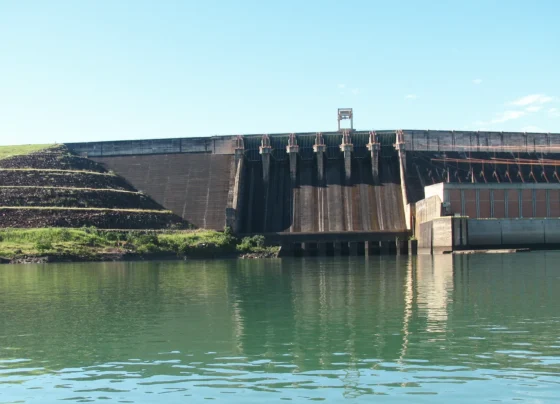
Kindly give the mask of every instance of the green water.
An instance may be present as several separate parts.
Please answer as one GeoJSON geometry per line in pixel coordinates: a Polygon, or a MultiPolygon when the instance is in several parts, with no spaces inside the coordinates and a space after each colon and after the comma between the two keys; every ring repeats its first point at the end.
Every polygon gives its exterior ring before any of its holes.
{"type": "Polygon", "coordinates": [[[560,251],[505,255],[390,257],[271,260],[235,260],[190,262],[102,263],[0,266],[0,403],[17,402],[35,403],[70,402],[198,403],[213,399],[228,403],[251,403],[322,400],[329,402],[486,402],[491,401],[560,402],[560,251]]]}

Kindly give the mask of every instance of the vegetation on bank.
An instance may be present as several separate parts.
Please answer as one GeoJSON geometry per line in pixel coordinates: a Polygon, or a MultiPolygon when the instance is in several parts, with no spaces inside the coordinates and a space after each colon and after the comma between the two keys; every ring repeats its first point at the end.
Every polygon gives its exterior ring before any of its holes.
{"type": "Polygon", "coordinates": [[[9,157],[19,155],[25,155],[30,153],[39,151],[54,146],[51,144],[33,144],[29,145],[22,145],[4,146],[0,146],[0,160],[9,157]]]}
{"type": "Polygon", "coordinates": [[[256,236],[239,239],[229,231],[221,232],[206,230],[184,231],[126,231],[100,230],[96,228],[46,228],[42,229],[0,229],[0,255],[4,262],[20,262],[40,257],[52,257],[56,260],[110,260],[132,258],[185,257],[190,258],[205,258],[235,256],[256,256],[265,257],[276,256],[279,248],[275,246],[266,246],[264,236],[256,236]]]}

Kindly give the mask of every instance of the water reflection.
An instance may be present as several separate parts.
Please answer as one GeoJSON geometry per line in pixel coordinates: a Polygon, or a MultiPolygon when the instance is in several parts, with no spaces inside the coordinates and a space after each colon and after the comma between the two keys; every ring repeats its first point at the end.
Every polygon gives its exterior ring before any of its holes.
{"type": "Polygon", "coordinates": [[[32,389],[40,389],[54,399],[96,400],[101,397],[136,402],[150,402],[150,394],[168,394],[174,401],[186,395],[192,400],[207,398],[227,398],[229,402],[272,399],[366,399],[372,395],[437,394],[441,401],[449,399],[449,391],[462,391],[466,398],[524,399],[538,391],[543,402],[559,387],[557,377],[560,367],[559,314],[560,254],[549,252],[511,255],[388,257],[238,261],[74,264],[33,266],[7,266],[0,268],[0,383],[8,388],[0,389],[0,402],[35,400],[32,389]]]}

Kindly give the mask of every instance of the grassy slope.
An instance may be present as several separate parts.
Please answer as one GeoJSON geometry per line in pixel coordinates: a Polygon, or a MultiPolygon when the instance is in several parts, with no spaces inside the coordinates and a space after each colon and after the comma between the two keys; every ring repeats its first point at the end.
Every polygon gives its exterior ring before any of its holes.
{"type": "Polygon", "coordinates": [[[161,254],[194,257],[207,257],[233,255],[247,253],[274,254],[279,248],[264,246],[262,238],[256,237],[239,240],[226,232],[220,232],[208,230],[164,232],[104,231],[93,228],[72,229],[62,228],[46,228],[44,229],[0,229],[0,256],[9,259],[25,256],[41,256],[50,255],[76,257],[87,259],[102,259],[104,255],[110,255],[132,253],[142,255],[154,255],[161,254]]]}
{"type": "Polygon", "coordinates": [[[18,155],[23,155],[38,151],[53,146],[52,144],[35,144],[31,145],[26,145],[4,146],[0,146],[0,159],[2,159],[13,156],[18,155]]]}

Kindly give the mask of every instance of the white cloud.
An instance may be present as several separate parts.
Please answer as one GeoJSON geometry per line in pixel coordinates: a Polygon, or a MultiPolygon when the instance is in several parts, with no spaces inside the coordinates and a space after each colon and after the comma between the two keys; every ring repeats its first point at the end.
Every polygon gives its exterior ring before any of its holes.
{"type": "Polygon", "coordinates": [[[344,84],[338,84],[338,88],[341,89],[343,89],[347,86],[344,84]]]}
{"type": "Polygon", "coordinates": [[[419,97],[415,94],[408,94],[403,98],[412,100],[414,99],[416,99],[419,97]]]}
{"type": "Polygon", "coordinates": [[[537,133],[542,132],[540,133],[545,132],[543,129],[537,126],[525,126],[520,129],[520,131],[525,132],[533,132],[537,133]]]}
{"type": "Polygon", "coordinates": [[[542,106],[531,106],[524,109],[528,112],[537,112],[541,110],[542,108],[542,106]]]}
{"type": "Polygon", "coordinates": [[[527,114],[523,111],[506,111],[504,112],[499,114],[493,119],[488,123],[492,124],[501,123],[511,120],[517,119],[527,114]]]}
{"type": "Polygon", "coordinates": [[[554,97],[549,96],[542,94],[532,94],[518,99],[509,103],[509,105],[524,106],[535,104],[543,104],[548,103],[554,101],[554,97]]]}
{"type": "Polygon", "coordinates": [[[351,90],[352,94],[354,95],[358,95],[360,93],[360,89],[356,88],[355,88],[351,90]]]}
{"type": "Polygon", "coordinates": [[[473,123],[474,126],[479,128],[477,129],[482,131],[481,127],[487,127],[488,125],[492,125],[500,123],[503,123],[507,121],[514,120],[526,115],[526,112],[522,111],[517,111],[509,110],[511,111],[506,111],[495,115],[495,117],[489,121],[477,121],[473,123]]]}
{"type": "Polygon", "coordinates": [[[478,79],[480,78],[472,80],[472,83],[476,85],[480,85],[482,83],[482,79],[478,79]]]}
{"type": "Polygon", "coordinates": [[[550,117],[551,117],[555,118],[560,117],[560,110],[557,108],[550,108],[548,111],[550,117]]]}

